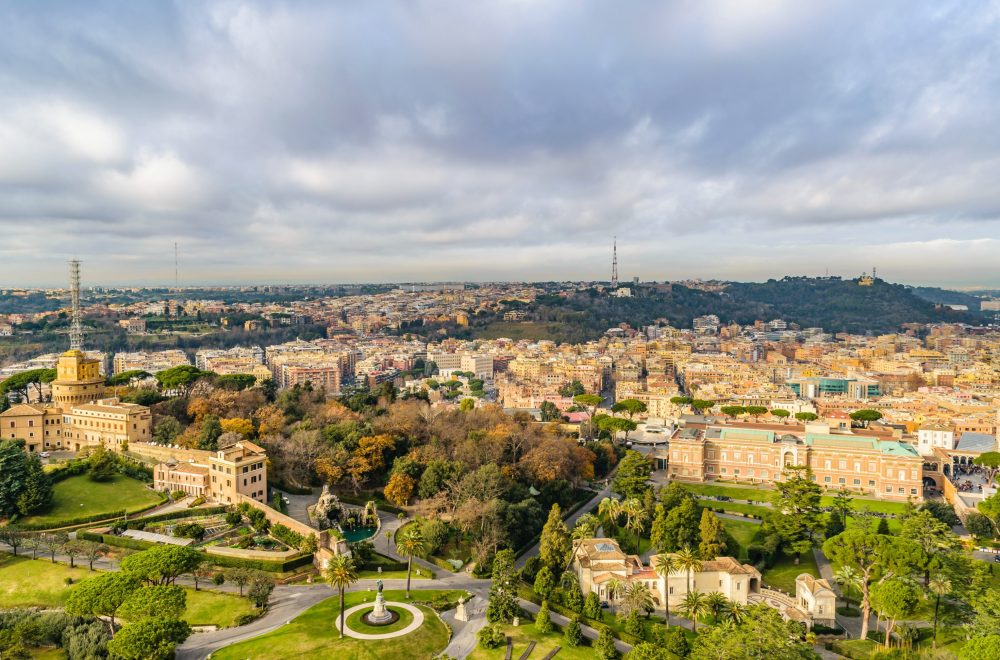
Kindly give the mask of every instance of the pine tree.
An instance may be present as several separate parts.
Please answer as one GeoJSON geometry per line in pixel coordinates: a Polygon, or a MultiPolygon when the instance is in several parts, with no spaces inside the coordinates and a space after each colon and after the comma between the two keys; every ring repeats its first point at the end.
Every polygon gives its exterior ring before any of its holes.
{"type": "Polygon", "coordinates": [[[816,536],[823,528],[822,514],[820,506],[821,490],[818,484],[814,483],[812,470],[807,467],[786,467],[784,479],[777,484],[778,491],[775,503],[775,514],[772,518],[773,526],[782,540],[785,553],[795,557],[796,564],[800,555],[812,547],[816,536]]]}
{"type": "Polygon", "coordinates": [[[615,645],[615,641],[610,628],[606,626],[601,626],[599,635],[593,646],[595,657],[601,660],[616,660],[620,657],[615,645]]]}
{"type": "Polygon", "coordinates": [[[50,479],[45,473],[37,456],[31,456],[28,463],[24,489],[17,499],[17,508],[22,515],[27,515],[44,510],[50,506],[52,498],[53,491],[50,479]]]}
{"type": "Polygon", "coordinates": [[[656,505],[650,534],[651,544],[657,552],[670,552],[676,550],[676,548],[669,538],[666,508],[661,504],[656,505]]]}
{"type": "Polygon", "coordinates": [[[720,519],[710,510],[704,508],[700,523],[700,531],[701,541],[699,545],[699,555],[704,560],[711,560],[725,553],[727,548],[725,529],[720,519]]]}

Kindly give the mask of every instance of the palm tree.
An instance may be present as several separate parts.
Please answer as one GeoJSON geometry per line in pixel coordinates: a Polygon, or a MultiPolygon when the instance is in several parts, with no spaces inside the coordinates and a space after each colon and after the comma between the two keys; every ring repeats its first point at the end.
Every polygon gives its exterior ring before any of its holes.
{"type": "Polygon", "coordinates": [[[326,571],[326,578],[332,587],[339,589],[340,597],[340,637],[344,638],[344,625],[345,621],[344,610],[344,597],[345,589],[358,580],[358,577],[352,560],[345,555],[336,555],[329,560],[326,571]]]}
{"type": "Polygon", "coordinates": [[[560,588],[564,589],[570,589],[574,587],[579,588],[579,580],[576,574],[570,570],[562,572],[559,583],[560,588]]]}
{"type": "Polygon", "coordinates": [[[844,565],[837,569],[834,574],[835,581],[840,585],[844,587],[844,593],[843,595],[846,606],[850,606],[850,602],[849,597],[850,589],[856,587],[860,588],[860,577],[857,571],[852,566],[844,565]]]}
{"type": "Polygon", "coordinates": [[[601,524],[598,517],[589,513],[580,517],[577,521],[571,533],[571,539],[577,540],[594,537],[601,524]]]}
{"type": "Polygon", "coordinates": [[[613,576],[605,585],[606,594],[609,600],[613,604],[616,598],[623,593],[625,586],[621,580],[613,576]]]}
{"type": "Polygon", "coordinates": [[[659,554],[654,559],[653,566],[654,570],[659,577],[663,578],[664,586],[662,595],[665,611],[665,624],[669,629],[669,575],[674,572],[678,571],[680,567],[674,555],[668,554],[659,554]]]}
{"type": "Polygon", "coordinates": [[[738,625],[744,621],[747,615],[748,611],[746,606],[736,601],[733,601],[729,603],[726,614],[729,620],[738,625]]]}
{"type": "Polygon", "coordinates": [[[410,529],[406,530],[396,544],[396,550],[398,554],[407,558],[407,574],[406,599],[410,599],[410,592],[412,561],[414,555],[419,554],[424,551],[424,542],[419,530],[416,526],[411,526],[410,529]]]}
{"type": "Polygon", "coordinates": [[[688,576],[687,592],[690,593],[692,590],[692,581],[694,572],[700,571],[701,567],[701,561],[690,547],[686,547],[675,554],[678,564],[678,568],[687,572],[688,576]]]}
{"type": "Polygon", "coordinates": [[[643,582],[634,582],[627,585],[625,588],[622,611],[627,615],[633,612],[648,611],[653,609],[653,602],[652,595],[647,585],[643,582]]]}
{"type": "Polygon", "coordinates": [[[709,612],[706,596],[698,591],[691,591],[685,595],[680,607],[682,613],[692,621],[692,632],[697,632],[697,621],[699,617],[705,616],[709,612]]]}
{"type": "Polygon", "coordinates": [[[629,531],[633,531],[636,536],[636,553],[638,553],[640,548],[640,533],[646,520],[646,513],[640,501],[635,498],[630,498],[622,505],[621,510],[626,516],[626,527],[629,531]]]}
{"type": "Polygon", "coordinates": [[[617,521],[622,512],[622,502],[616,499],[609,497],[605,497],[600,501],[598,508],[598,514],[606,519],[615,526],[617,526],[617,521]]]}
{"type": "Polygon", "coordinates": [[[708,594],[706,598],[706,606],[709,612],[711,613],[716,624],[720,622],[721,615],[725,613],[728,609],[730,604],[727,598],[720,592],[715,591],[708,594]]]}
{"type": "Polygon", "coordinates": [[[951,583],[946,577],[939,575],[931,579],[928,586],[931,592],[935,594],[935,602],[933,626],[934,632],[933,645],[936,649],[937,628],[940,599],[951,591],[951,583]]]}

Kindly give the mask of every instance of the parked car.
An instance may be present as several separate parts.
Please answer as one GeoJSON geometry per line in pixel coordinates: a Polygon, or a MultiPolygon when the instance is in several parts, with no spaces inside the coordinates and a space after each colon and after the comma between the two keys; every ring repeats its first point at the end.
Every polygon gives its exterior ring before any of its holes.
{"type": "Polygon", "coordinates": [[[606,601],[601,601],[600,606],[602,609],[606,609],[610,607],[609,603],[606,601]]]}
{"type": "Polygon", "coordinates": [[[50,452],[44,451],[39,454],[39,456],[42,458],[49,458],[50,456],[50,452]]]}

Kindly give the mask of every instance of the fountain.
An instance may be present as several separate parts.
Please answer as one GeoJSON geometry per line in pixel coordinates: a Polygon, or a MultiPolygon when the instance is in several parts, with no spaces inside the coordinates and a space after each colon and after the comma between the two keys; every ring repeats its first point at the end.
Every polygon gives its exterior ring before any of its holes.
{"type": "Polygon", "coordinates": [[[383,592],[383,583],[380,578],[377,582],[377,593],[374,607],[372,610],[361,617],[363,622],[372,626],[384,626],[393,623],[399,619],[399,614],[386,608],[383,592]]]}

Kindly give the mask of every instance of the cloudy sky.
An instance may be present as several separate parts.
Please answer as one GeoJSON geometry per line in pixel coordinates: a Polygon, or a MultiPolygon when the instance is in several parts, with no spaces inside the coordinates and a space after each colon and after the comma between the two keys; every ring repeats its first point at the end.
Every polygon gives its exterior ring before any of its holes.
{"type": "Polygon", "coordinates": [[[958,286],[1000,286],[1000,3],[983,1],[651,1],[517,0],[286,2],[38,2],[0,5],[0,286],[58,284],[64,280],[67,258],[80,257],[88,284],[172,283],[174,242],[180,245],[181,283],[296,282],[609,278],[612,236],[617,235],[621,276],[660,280],[689,278],[762,279],[790,274],[858,274],[875,264],[888,280],[958,286]]]}

